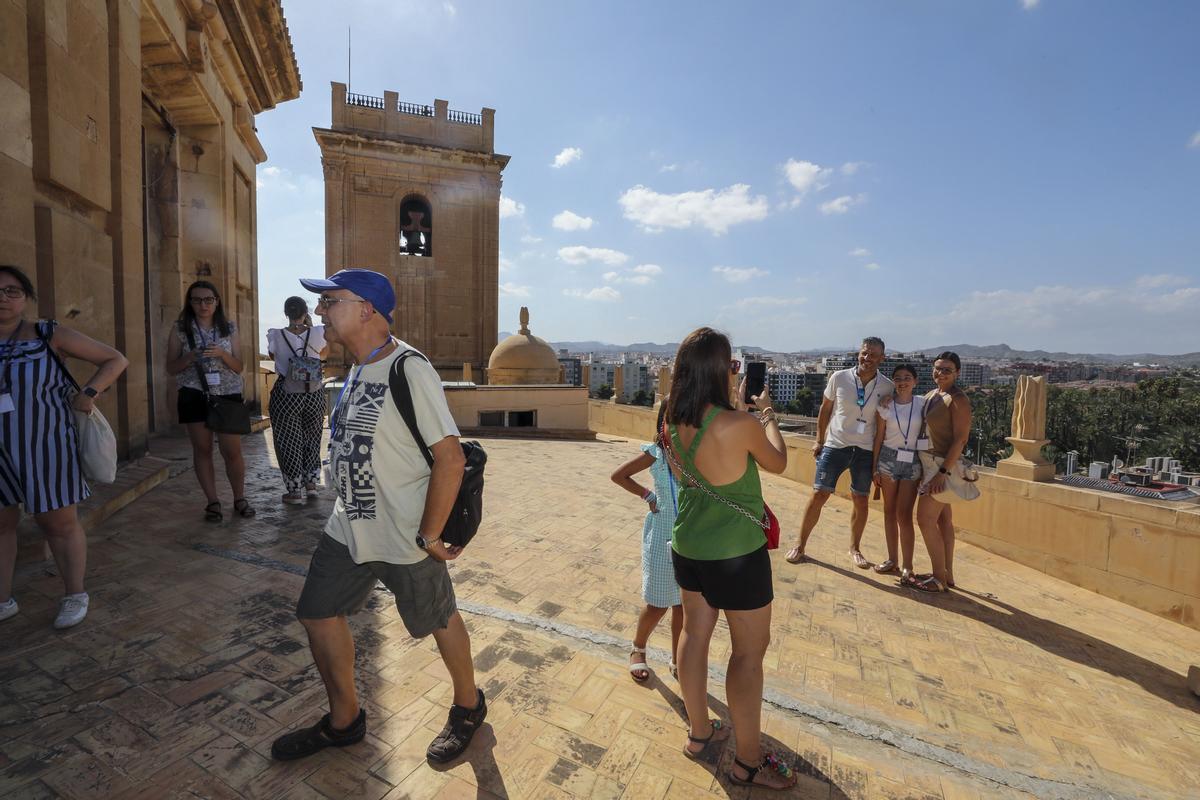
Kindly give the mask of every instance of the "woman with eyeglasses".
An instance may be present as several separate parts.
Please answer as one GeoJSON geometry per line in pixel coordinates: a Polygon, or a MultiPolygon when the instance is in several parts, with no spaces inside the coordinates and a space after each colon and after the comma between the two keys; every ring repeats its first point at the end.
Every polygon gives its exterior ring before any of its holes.
{"type": "MultiPolygon", "coordinates": [[[[167,372],[176,376],[178,390],[177,409],[180,423],[186,426],[193,451],[194,470],[207,501],[203,514],[206,521],[218,523],[223,520],[222,507],[217,493],[213,457],[213,432],[206,427],[208,408],[207,394],[217,395],[239,402],[243,400],[242,362],[239,356],[239,341],[236,323],[226,318],[218,290],[210,281],[198,280],[188,287],[185,304],[167,343],[167,372]]],[[[256,512],[245,497],[245,466],[240,435],[217,433],[216,437],[234,497],[234,511],[244,518],[254,517],[256,512]]]]}
{"type": "Polygon", "coordinates": [[[764,657],[769,642],[773,594],[771,568],[764,531],[759,521],[765,513],[758,466],[777,474],[786,468],[787,454],[766,387],[754,403],[761,415],[748,414],[740,385],[735,388],[737,365],[733,366],[729,338],[707,326],[691,332],[678,347],[667,404],[666,429],[659,438],[679,488],[677,517],[672,532],[672,559],[685,613],[678,651],[678,676],[689,721],[689,733],[682,752],[691,759],[709,758],[709,748],[730,738],[730,725],[709,718],[707,703],[708,652],[711,636],[722,611],[726,617],[732,645],[726,683],[728,706],[736,738],[736,753],[727,777],[737,785],[786,790],[797,783],[791,769],[774,755],[763,752],[760,744],[764,657]]]}
{"type": "Polygon", "coordinates": [[[88,613],[89,598],[83,586],[86,567],[86,535],[78,519],[77,504],[89,496],[79,456],[79,440],[73,410],[90,414],[97,396],[117,380],[129,363],[121,353],[81,333],[51,321],[28,322],[23,318],[29,302],[37,299],[31,280],[17,267],[0,265],[0,621],[18,614],[18,604],[12,593],[17,547],[16,530],[22,511],[33,515],[50,548],[66,591],[53,627],[68,628],[80,623],[88,613]],[[63,356],[94,364],[98,369],[80,389],[62,363],[63,356]]]}
{"type": "Polygon", "coordinates": [[[326,404],[321,377],[321,356],[326,348],[324,326],[313,326],[306,302],[301,297],[289,297],[284,303],[284,312],[289,322],[288,327],[267,329],[268,354],[275,362],[277,377],[270,394],[270,411],[273,443],[285,487],[282,503],[295,505],[319,496],[317,481],[321,465],[321,439],[326,411],[326,404]]]}
{"type": "Polygon", "coordinates": [[[915,369],[907,364],[898,364],[891,375],[894,388],[892,403],[877,410],[878,420],[874,442],[874,483],[881,490],[884,506],[884,527],[888,558],[873,568],[878,574],[895,573],[899,558],[901,578],[906,578],[912,574],[915,539],[913,516],[922,470],[918,451],[926,440],[922,439],[925,398],[912,396],[917,380],[915,369]]]}
{"type": "Polygon", "coordinates": [[[917,519],[933,568],[933,575],[913,575],[901,581],[905,585],[924,592],[944,592],[954,587],[953,562],[955,535],[951,505],[937,500],[936,495],[946,489],[949,475],[957,469],[969,437],[972,423],[972,413],[969,397],[955,384],[962,365],[957,353],[945,351],[934,361],[933,376],[937,388],[926,395],[926,426],[930,445],[926,455],[942,460],[940,465],[926,457],[924,473],[917,508],[917,519]]]}

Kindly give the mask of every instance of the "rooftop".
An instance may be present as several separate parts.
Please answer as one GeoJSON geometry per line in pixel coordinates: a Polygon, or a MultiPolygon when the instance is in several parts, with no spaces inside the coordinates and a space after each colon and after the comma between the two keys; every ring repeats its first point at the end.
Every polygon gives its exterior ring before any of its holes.
{"type": "MultiPolygon", "coordinates": [[[[267,434],[247,437],[248,484],[260,516],[215,526],[202,523],[195,478],[184,471],[92,531],[89,576],[94,608],[85,624],[62,634],[49,629],[61,583],[38,568],[17,575],[21,614],[4,623],[0,670],[0,797],[168,797],[195,791],[210,797],[747,797],[718,778],[727,766],[689,762],[679,752],[684,733],[677,685],[665,671],[665,628],[650,639],[658,675],[646,688],[631,683],[624,664],[639,604],[641,508],[606,479],[615,466],[638,452],[639,442],[611,437],[592,442],[488,440],[487,515],[479,538],[451,568],[490,708],[488,722],[462,763],[437,771],[423,760],[424,748],[444,720],[449,685],[431,640],[412,643],[382,589],[353,623],[359,645],[358,681],[370,715],[368,740],[358,746],[285,765],[268,760],[269,744],[283,729],[313,718],[326,701],[292,609],[331,501],[281,508],[267,434]]],[[[1200,785],[1200,702],[1184,686],[1184,673],[1200,648],[1200,632],[1061,581],[967,544],[960,545],[957,593],[933,598],[898,589],[893,579],[854,569],[843,552],[850,504],[834,496],[809,546],[816,563],[793,567],[773,553],[776,593],[772,642],[766,661],[765,739],[799,765],[802,797],[1184,797],[1200,785]]],[[[765,475],[765,493],[790,535],[807,493],[792,482],[765,475]]],[[[727,630],[721,624],[712,646],[712,706],[723,714],[727,630]]],[[[873,514],[863,544],[869,558],[882,553],[880,518],[873,514]]]]}

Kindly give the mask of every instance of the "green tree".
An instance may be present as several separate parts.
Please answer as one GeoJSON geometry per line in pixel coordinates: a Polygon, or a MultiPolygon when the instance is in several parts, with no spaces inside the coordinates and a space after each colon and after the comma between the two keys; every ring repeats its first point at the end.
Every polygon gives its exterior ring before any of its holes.
{"type": "Polygon", "coordinates": [[[614,394],[613,388],[607,384],[602,384],[597,391],[597,398],[604,400],[607,400],[612,398],[614,394]]]}
{"type": "Polygon", "coordinates": [[[652,407],[654,403],[654,397],[643,390],[639,389],[633,397],[631,403],[634,405],[652,407]]]}

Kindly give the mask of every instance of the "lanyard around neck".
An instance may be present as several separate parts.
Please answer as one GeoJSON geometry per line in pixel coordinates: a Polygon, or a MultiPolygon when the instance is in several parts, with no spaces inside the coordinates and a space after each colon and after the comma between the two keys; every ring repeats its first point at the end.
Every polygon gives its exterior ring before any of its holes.
{"type": "Polygon", "coordinates": [[[386,341],[372,351],[368,356],[357,368],[350,379],[344,383],[334,407],[334,412],[331,416],[330,447],[335,440],[339,421],[344,413],[343,406],[343,399],[348,391],[352,391],[353,387],[357,382],[363,368],[372,361],[374,357],[392,342],[390,336],[386,341]]]}
{"type": "MultiPolygon", "coordinates": [[[[911,397],[909,403],[910,411],[903,431],[904,443],[904,448],[909,448],[909,434],[913,417],[916,410],[916,397],[911,397]]],[[[894,413],[898,429],[899,427],[899,417],[898,410],[894,407],[898,404],[893,403],[894,413]]],[[[923,413],[923,404],[922,406],[922,415],[923,413]]]]}
{"type": "Polygon", "coordinates": [[[853,373],[856,391],[856,403],[860,411],[865,407],[869,393],[869,387],[872,387],[877,381],[879,376],[877,370],[875,375],[869,383],[865,386],[861,385],[857,373],[857,369],[853,373]]]}

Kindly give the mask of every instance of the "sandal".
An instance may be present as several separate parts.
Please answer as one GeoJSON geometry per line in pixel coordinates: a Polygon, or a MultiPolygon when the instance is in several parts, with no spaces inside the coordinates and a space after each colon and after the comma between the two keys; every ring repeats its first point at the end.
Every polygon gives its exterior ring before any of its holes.
{"type": "Polygon", "coordinates": [[[298,493],[289,493],[283,495],[281,499],[282,503],[292,505],[300,505],[304,503],[304,498],[298,493]]]}
{"type": "Polygon", "coordinates": [[[911,580],[908,586],[919,591],[930,593],[942,593],[948,591],[948,587],[935,577],[931,575],[922,580],[911,580]]]}
{"type": "Polygon", "coordinates": [[[286,734],[275,740],[271,748],[271,754],[274,759],[282,761],[291,761],[309,756],[327,747],[343,747],[361,742],[366,735],[366,716],[365,709],[360,709],[360,713],[352,724],[345,729],[339,730],[332,727],[329,714],[325,714],[316,725],[286,734]]]}
{"type": "Polygon", "coordinates": [[[306,499],[310,500],[319,498],[321,495],[321,491],[319,487],[314,484],[309,484],[305,486],[306,499]]]}
{"type": "Polygon", "coordinates": [[[734,784],[742,786],[748,786],[773,790],[786,790],[795,786],[796,780],[792,769],[772,753],[766,753],[758,766],[749,766],[735,757],[734,764],[746,772],[748,777],[742,779],[734,775],[732,769],[727,774],[728,779],[734,784]],[[785,779],[785,785],[777,786],[761,782],[755,782],[755,777],[763,770],[773,771],[785,779]]]}
{"type": "Polygon", "coordinates": [[[851,550],[849,553],[856,567],[863,569],[867,569],[871,567],[871,564],[859,550],[851,550]]]}
{"type": "Polygon", "coordinates": [[[234,508],[241,517],[246,518],[252,518],[256,516],[256,510],[249,504],[247,499],[243,498],[239,498],[234,500],[234,508]]]}
{"type": "Polygon", "coordinates": [[[204,518],[206,522],[219,523],[223,521],[223,516],[221,508],[221,504],[218,500],[207,504],[204,510],[204,518]]]}
{"type": "Polygon", "coordinates": [[[795,564],[800,564],[808,561],[808,557],[798,547],[794,547],[786,554],[785,559],[788,563],[795,564]]]}
{"type": "Polygon", "coordinates": [[[732,731],[732,727],[727,725],[720,719],[711,719],[712,731],[707,737],[694,737],[689,733],[687,737],[690,744],[696,744],[701,745],[701,749],[697,751],[691,750],[688,744],[683,747],[683,755],[692,760],[699,760],[705,755],[711,745],[722,743],[728,739],[732,731]],[[718,732],[725,731],[723,736],[717,737],[718,732]]]}
{"type": "Polygon", "coordinates": [[[636,647],[631,648],[629,670],[632,678],[636,683],[643,684],[653,675],[653,671],[648,665],[645,660],[646,652],[646,648],[640,648],[636,647]],[[644,658],[642,662],[631,661],[635,655],[640,655],[644,658]],[[638,673],[645,673],[642,677],[638,677],[638,673]]]}
{"type": "Polygon", "coordinates": [[[669,661],[669,671],[671,675],[674,679],[678,680],[678,667],[675,661],[669,661]]]}
{"type": "Polygon", "coordinates": [[[895,561],[890,558],[877,565],[873,568],[876,573],[883,574],[892,573],[896,571],[897,565],[895,561]]]}

